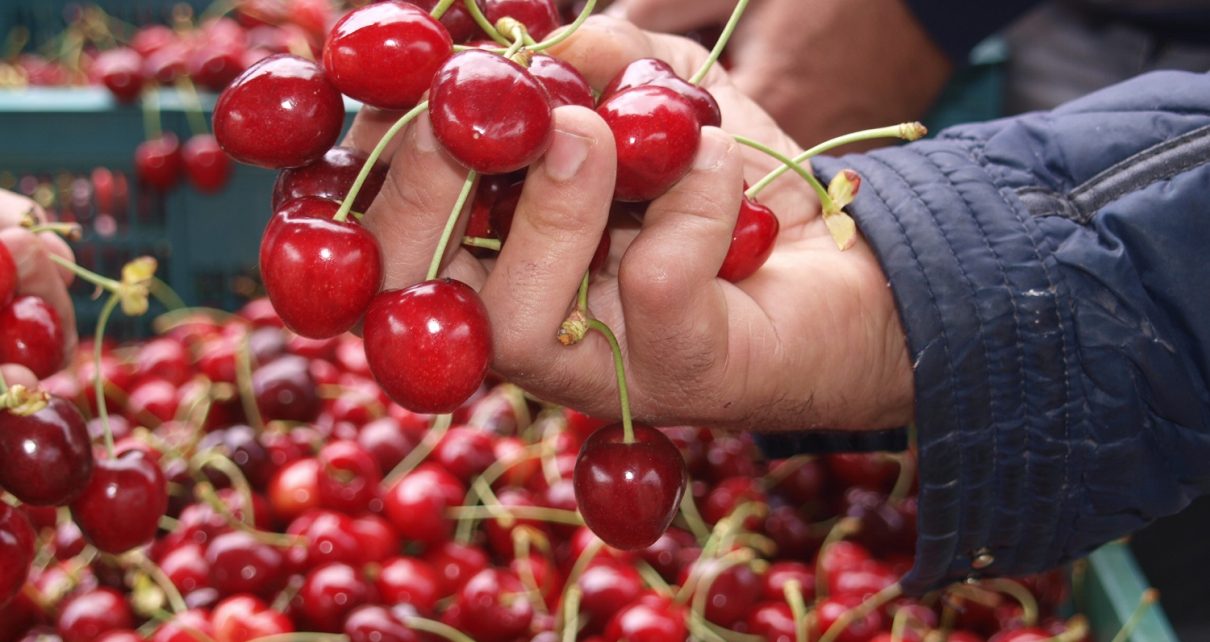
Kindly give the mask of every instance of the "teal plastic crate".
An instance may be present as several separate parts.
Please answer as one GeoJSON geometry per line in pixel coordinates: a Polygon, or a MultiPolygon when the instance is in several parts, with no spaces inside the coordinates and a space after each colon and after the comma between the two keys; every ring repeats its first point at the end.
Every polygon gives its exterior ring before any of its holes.
{"type": "MultiPolygon", "coordinates": [[[[1088,557],[1084,582],[1075,581],[1080,594],[1075,597],[1075,607],[1088,616],[1097,642],[1110,642],[1135,610],[1143,593],[1148,587],[1147,581],[1126,544],[1116,541],[1099,549],[1088,557]]],[[[1129,642],[1180,642],[1159,603],[1152,605],[1129,639],[1129,642]]]]}

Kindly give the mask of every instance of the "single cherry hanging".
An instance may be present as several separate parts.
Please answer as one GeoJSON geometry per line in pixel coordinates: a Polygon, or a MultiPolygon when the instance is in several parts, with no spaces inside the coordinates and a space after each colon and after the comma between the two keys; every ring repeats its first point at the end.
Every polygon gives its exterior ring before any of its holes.
{"type": "Polygon", "coordinates": [[[118,554],[150,542],[157,531],[159,520],[165,513],[167,506],[167,483],[159,465],[140,450],[130,450],[116,458],[99,460],[95,464],[91,480],[80,495],[71,504],[72,517],[88,541],[103,552],[118,554]]]}
{"type": "Polygon", "coordinates": [[[657,198],[688,173],[700,144],[700,124],[694,108],[684,97],[672,89],[650,85],[641,85],[618,92],[598,106],[597,110],[613,133],[617,150],[617,174],[614,199],[624,201],[644,201],[657,198]]]}
{"type": "Polygon", "coordinates": [[[42,506],[66,505],[78,496],[88,484],[94,464],[90,438],[84,418],[71,402],[42,392],[13,389],[16,405],[0,411],[0,473],[0,485],[24,503],[42,506]]]}

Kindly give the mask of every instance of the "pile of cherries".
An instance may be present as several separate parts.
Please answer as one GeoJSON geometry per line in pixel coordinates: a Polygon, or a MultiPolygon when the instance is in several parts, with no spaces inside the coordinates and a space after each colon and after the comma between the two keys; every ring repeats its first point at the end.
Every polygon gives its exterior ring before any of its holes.
{"type": "MultiPolygon", "coordinates": [[[[445,421],[393,403],[373,379],[360,338],[345,334],[317,341],[286,330],[266,300],[258,300],[236,314],[180,312],[161,319],[163,334],[144,343],[102,347],[99,366],[85,344],[72,367],[43,381],[44,408],[30,415],[15,407],[0,411],[0,561],[0,642],[24,640],[196,642],[242,642],[278,633],[342,633],[351,642],[383,642],[444,639],[481,641],[752,639],[791,642],[799,625],[816,641],[840,619],[887,590],[912,563],[916,519],[909,456],[874,454],[764,460],[748,437],[685,426],[661,429],[675,444],[691,476],[687,507],[653,544],[633,551],[604,546],[579,518],[573,471],[584,443],[599,438],[601,422],[569,410],[539,405],[512,385],[488,381],[445,421]],[[101,371],[117,459],[105,456],[92,377],[101,371]]],[[[1019,602],[1000,586],[959,586],[922,599],[894,598],[833,630],[832,640],[891,640],[922,641],[945,625],[956,642],[1042,640],[1068,628],[1054,616],[1068,589],[1057,571],[1012,584],[1038,600],[1019,602]]],[[[636,514],[618,505],[618,518],[636,523],[636,514]]]]}

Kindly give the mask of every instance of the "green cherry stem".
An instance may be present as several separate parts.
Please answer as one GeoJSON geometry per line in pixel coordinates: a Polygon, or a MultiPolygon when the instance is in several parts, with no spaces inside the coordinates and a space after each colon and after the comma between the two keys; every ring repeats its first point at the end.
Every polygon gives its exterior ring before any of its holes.
{"type": "Polygon", "coordinates": [[[752,185],[745,193],[747,197],[754,199],[773,181],[782,175],[794,165],[799,165],[812,157],[850,143],[889,138],[894,138],[909,141],[917,140],[927,134],[927,129],[918,121],[889,126],[858,131],[832,138],[802,152],[793,158],[791,164],[783,164],[752,185]]]}
{"type": "Polygon", "coordinates": [[[58,265],[69,270],[86,281],[110,293],[115,293],[123,286],[119,281],[99,275],[55,254],[52,253],[48,255],[50,259],[58,265]]]}
{"type": "Polygon", "coordinates": [[[383,488],[391,488],[397,481],[417,467],[432,451],[451,426],[452,422],[452,414],[442,414],[435,417],[432,424],[419,444],[383,478],[383,488]]]}
{"type": "MultiPolygon", "coordinates": [[[[0,400],[3,400],[3,397],[9,393],[9,387],[3,375],[3,371],[0,371],[0,400]]],[[[1,405],[0,408],[4,408],[1,405]]]]}
{"type": "Polygon", "coordinates": [[[405,625],[413,629],[441,637],[452,642],[475,642],[474,640],[459,630],[441,622],[413,615],[409,615],[402,618],[405,625]]]}
{"type": "Polygon", "coordinates": [[[834,211],[833,201],[828,194],[826,189],[816,177],[794,160],[762,143],[741,135],[734,135],[734,139],[741,144],[757,150],[777,160],[783,164],[782,169],[787,168],[794,171],[807,182],[816,194],[825,213],[834,211]]]}
{"type": "Polygon", "coordinates": [[[177,78],[176,82],[178,93],[186,104],[186,115],[191,131],[196,135],[205,134],[209,131],[196,87],[188,75],[183,74],[177,78]]]}
{"type": "Polygon", "coordinates": [[[109,422],[105,392],[105,383],[101,364],[102,360],[102,343],[106,326],[114,310],[120,301],[120,296],[115,292],[109,296],[100,313],[95,330],[94,341],[94,375],[93,379],[98,415],[102,426],[107,454],[111,459],[115,457],[115,445],[109,422]]]}
{"type": "Polygon", "coordinates": [[[588,298],[589,290],[590,272],[586,271],[583,277],[577,293],[577,310],[587,316],[588,310],[588,298]]]}
{"type": "Polygon", "coordinates": [[[154,86],[143,92],[142,101],[141,100],[143,122],[146,140],[154,140],[162,137],[162,125],[161,121],[158,89],[154,86]]]}
{"type": "Polygon", "coordinates": [[[464,236],[462,240],[462,245],[468,247],[483,248],[498,251],[502,248],[502,242],[498,239],[482,237],[478,237],[464,236]]]}
{"type": "Polygon", "coordinates": [[[163,592],[171,608],[173,613],[179,613],[189,609],[182,595],[175,585],[159,566],[154,562],[141,550],[137,550],[130,556],[136,567],[147,575],[163,592]]]}
{"type": "Polygon", "coordinates": [[[790,579],[783,587],[783,592],[786,600],[790,607],[794,619],[795,637],[795,642],[808,642],[808,632],[807,619],[808,611],[803,594],[803,587],[798,579],[790,579]]]}
{"type": "Polygon", "coordinates": [[[832,642],[854,622],[886,604],[902,594],[902,588],[897,582],[884,588],[858,605],[843,613],[823,634],[817,642],[832,642]]]}
{"type": "Polygon", "coordinates": [[[427,99],[418,104],[397,120],[383,135],[369,155],[337,212],[333,217],[337,222],[344,222],[351,213],[352,205],[369,175],[374,165],[381,156],[386,147],[396,134],[419,115],[429,108],[427,99]]]}
{"type": "Polygon", "coordinates": [[[707,58],[700,67],[689,79],[690,84],[699,85],[713,66],[721,56],[750,0],[739,0],[723,30],[707,58]]]}
{"type": "Polygon", "coordinates": [[[436,248],[426,276],[427,280],[435,279],[440,271],[441,264],[459,218],[466,203],[469,198],[478,175],[476,171],[470,169],[458,197],[452,209],[436,248]]]}
{"type": "Polygon", "coordinates": [[[472,18],[481,29],[493,40],[498,43],[507,47],[512,43],[502,34],[501,34],[482,12],[476,0],[465,0],[464,4],[472,18]]]}
{"type": "Polygon", "coordinates": [[[581,27],[594,10],[597,0],[588,0],[573,22],[563,29],[559,30],[557,34],[530,47],[531,51],[540,52],[562,43],[581,27]]]}
{"type": "Polygon", "coordinates": [[[446,12],[457,0],[440,0],[429,13],[435,19],[440,20],[446,12]]]}
{"type": "Polygon", "coordinates": [[[620,346],[615,335],[606,324],[595,318],[589,318],[586,323],[588,329],[595,330],[603,335],[609,343],[613,357],[619,390],[619,398],[621,409],[621,416],[623,427],[623,444],[634,444],[634,431],[630,408],[627,381],[624,369],[624,364],[620,346]]]}

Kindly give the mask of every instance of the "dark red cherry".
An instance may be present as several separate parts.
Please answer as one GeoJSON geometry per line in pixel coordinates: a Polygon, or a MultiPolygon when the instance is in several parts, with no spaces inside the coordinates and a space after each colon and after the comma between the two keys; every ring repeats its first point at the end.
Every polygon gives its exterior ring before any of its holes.
{"type": "Polygon", "coordinates": [[[0,567],[0,608],[7,604],[21,589],[25,583],[34,557],[36,535],[28,519],[22,511],[0,501],[0,560],[4,560],[0,567]]]}
{"type": "Polygon", "coordinates": [[[484,174],[506,173],[528,166],[544,153],[553,135],[551,105],[545,89],[525,68],[499,55],[479,49],[471,49],[450,57],[434,76],[430,92],[430,115],[435,135],[448,153],[465,166],[484,174]]]}
{"type": "Polygon", "coordinates": [[[181,178],[183,163],[180,143],[174,133],[164,133],[160,137],[143,141],[135,148],[134,161],[137,177],[146,184],[161,190],[167,190],[174,186],[181,178]]]}
{"type": "Polygon", "coordinates": [[[0,243],[0,308],[7,307],[15,295],[18,285],[18,274],[15,262],[11,254],[3,243],[0,243]]]}
{"type": "Polygon", "coordinates": [[[148,78],[161,85],[168,86],[174,85],[177,79],[188,74],[188,62],[189,46],[179,39],[174,42],[169,42],[155,51],[146,56],[144,60],[144,72],[148,78]]]}
{"type": "Polygon", "coordinates": [[[427,551],[422,559],[434,568],[441,584],[443,595],[450,595],[458,591],[472,577],[489,565],[488,557],[482,548],[469,544],[465,544],[454,541],[445,541],[438,546],[427,551]]]}
{"type": "Polygon", "coordinates": [[[64,642],[91,642],[107,632],[119,629],[131,629],[134,625],[134,617],[130,607],[123,595],[115,589],[102,587],[80,593],[71,598],[62,606],[57,619],[57,629],[64,642]]]}
{"type": "Polygon", "coordinates": [[[465,484],[469,484],[496,460],[493,445],[493,437],[482,430],[468,426],[455,426],[447,431],[435,447],[431,455],[434,461],[440,464],[457,477],[465,484]]]}
{"type": "Polygon", "coordinates": [[[651,200],[665,192],[689,171],[700,144],[700,125],[692,105],[679,93],[664,87],[644,85],[619,92],[600,104],[597,110],[613,132],[617,149],[617,175],[614,198],[623,201],[638,201],[651,200]]]}
{"type": "Polygon", "coordinates": [[[416,5],[399,2],[382,2],[363,6],[349,12],[333,26],[324,48],[323,65],[330,81],[344,94],[372,106],[387,109],[407,109],[418,103],[430,84],[436,71],[452,53],[452,41],[444,26],[416,5]]]}
{"type": "Polygon", "coordinates": [[[354,567],[338,563],[333,563],[316,568],[307,574],[297,598],[297,616],[313,630],[327,632],[336,632],[341,629],[345,619],[353,610],[362,605],[374,601],[374,589],[354,567]]]}
{"type": "Polygon", "coordinates": [[[244,163],[276,169],[301,166],[319,159],[336,141],[343,125],[345,111],[341,94],[325,77],[316,63],[291,55],[279,54],[264,59],[247,69],[220,94],[214,110],[213,129],[220,146],[235,159],[244,163]]]}
{"type": "Polygon", "coordinates": [[[516,639],[528,630],[534,616],[533,606],[526,597],[526,589],[518,577],[504,570],[489,568],[481,571],[467,581],[458,594],[456,604],[460,614],[462,627],[471,637],[479,642],[506,642],[516,639]]]}
{"type": "Polygon", "coordinates": [[[319,502],[327,508],[349,514],[355,514],[367,510],[371,501],[376,498],[382,475],[377,463],[371,455],[355,441],[345,440],[335,440],[325,445],[317,454],[321,466],[318,481],[319,502]]]}
{"type": "Polygon", "coordinates": [[[284,614],[274,610],[258,598],[248,595],[238,595],[225,599],[214,608],[211,617],[215,642],[247,642],[258,638],[285,633],[290,633],[295,630],[289,618],[284,614]]]}
{"type": "Polygon", "coordinates": [[[541,40],[562,24],[562,19],[552,0],[482,0],[483,13],[494,26],[501,18],[511,17],[522,23],[531,37],[536,40],[541,40]]]}
{"type": "Polygon", "coordinates": [[[778,598],[782,601],[768,601],[757,606],[747,617],[748,631],[763,640],[770,642],[793,642],[797,639],[794,615],[789,605],[784,598],[778,598]]]}
{"type": "Polygon", "coordinates": [[[216,536],[207,546],[205,556],[209,569],[210,585],[224,595],[251,594],[268,599],[285,585],[286,577],[285,558],[280,550],[258,539],[247,531],[235,530],[216,536]]]}
{"type": "Polygon", "coordinates": [[[135,50],[127,47],[117,47],[100,52],[93,61],[92,72],[113,95],[120,102],[132,102],[140,95],[146,80],[144,73],[142,56],[135,50]]]}
{"type": "Polygon", "coordinates": [[[71,505],[72,516],[90,543],[103,552],[118,554],[151,541],[167,508],[167,485],[160,467],[140,451],[130,451],[115,459],[98,460],[95,464],[91,480],[83,492],[71,505]]]}
{"type": "Polygon", "coordinates": [[[35,392],[30,394],[30,406],[0,410],[0,467],[0,485],[24,503],[35,505],[64,505],[78,497],[88,483],[94,467],[92,450],[86,423],[75,405],[63,399],[35,392]]]}
{"type": "Polygon", "coordinates": [[[348,637],[350,642],[420,642],[421,638],[419,634],[405,625],[386,607],[377,605],[366,605],[359,608],[349,614],[343,625],[343,631],[348,637]]]}
{"type": "Polygon", "coordinates": [[[46,378],[58,370],[64,361],[64,335],[58,313],[44,300],[35,296],[27,295],[14,298],[9,305],[0,310],[0,363],[15,363],[28,367],[38,378],[46,378]]]}
{"type": "Polygon", "coordinates": [[[377,240],[369,231],[351,219],[342,222],[332,219],[339,207],[338,202],[309,197],[288,202],[276,212],[266,227],[260,246],[261,275],[270,299],[286,326],[301,335],[312,338],[329,338],[347,331],[358,321],[381,286],[383,277],[382,257],[377,240]]]}
{"type": "Polygon", "coordinates": [[[462,504],[466,490],[459,480],[437,464],[426,463],[404,476],[383,494],[384,511],[402,538],[409,541],[414,541],[431,548],[448,540],[452,530],[452,522],[445,513],[447,508],[462,504]]]}
{"type": "MultiPolygon", "coordinates": [[[[829,596],[816,604],[815,634],[811,636],[816,638],[829,630],[831,626],[848,611],[862,603],[864,597],[859,595],[829,596]]],[[[883,614],[875,609],[864,616],[853,621],[834,638],[838,642],[864,642],[877,633],[883,628],[883,614]]]]}
{"type": "Polygon", "coordinates": [[[437,571],[425,561],[409,557],[396,557],[383,562],[377,578],[377,588],[380,598],[387,604],[409,603],[421,616],[431,616],[435,611],[438,600],[443,596],[443,585],[437,571]]]}
{"type": "Polygon", "coordinates": [[[363,325],[365,352],[371,372],[393,401],[414,412],[435,413],[451,413],[477,391],[484,380],[491,357],[491,331],[486,310],[477,293],[463,282],[445,279],[426,281],[401,290],[388,290],[374,297],[366,312],[363,325]]]}
{"type": "Polygon", "coordinates": [[[191,542],[187,542],[174,547],[159,558],[159,564],[165,575],[183,595],[187,595],[196,590],[210,588],[210,582],[209,577],[210,569],[205,557],[205,550],[201,545],[191,542]]]}
{"type": "Polygon", "coordinates": [[[742,201],[729,248],[718,273],[718,277],[734,283],[748,278],[762,266],[771,254],[779,231],[779,221],[771,209],[750,199],[745,196],[742,201]]]}
{"type": "Polygon", "coordinates": [[[619,642],[623,640],[642,640],[646,642],[682,642],[687,639],[685,607],[667,598],[640,599],[615,614],[606,627],[603,639],[609,642],[619,642]]]}
{"type": "MultiPolygon", "coordinates": [[[[454,43],[463,43],[482,33],[469,12],[465,7],[463,2],[456,2],[451,4],[439,20],[447,30],[454,43]]],[[[429,12],[438,5],[440,0],[404,0],[415,5],[427,12],[429,12]]]]}
{"type": "MultiPolygon", "coordinates": [[[[334,147],[326,152],[322,158],[302,167],[284,169],[278,176],[273,189],[272,206],[274,211],[281,209],[289,200],[305,197],[315,197],[339,202],[343,201],[368,157],[365,152],[347,147],[334,147]]],[[[388,165],[376,161],[362,186],[352,206],[352,211],[364,213],[378,194],[386,178],[388,165]]]]}
{"type": "Polygon", "coordinates": [[[599,429],[584,442],[575,465],[574,479],[577,501],[586,524],[599,537],[609,545],[624,550],[640,549],[651,545],[663,534],[677,513],[687,482],[685,464],[674,444],[659,430],[643,424],[634,424],[634,442],[625,444],[623,426],[619,423],[599,429]]]}
{"type": "Polygon", "coordinates": [[[576,582],[581,592],[581,608],[592,624],[601,628],[615,614],[634,601],[640,596],[643,586],[641,578],[633,566],[606,556],[601,556],[586,569],[576,582]]]}
{"type": "Polygon", "coordinates": [[[707,90],[679,77],[667,62],[653,58],[644,58],[633,61],[619,72],[602,91],[600,100],[603,102],[617,93],[633,87],[646,85],[666,87],[678,93],[692,104],[702,126],[721,126],[721,112],[717,102],[707,90]]]}
{"type": "Polygon", "coordinates": [[[214,629],[211,623],[209,613],[200,609],[190,609],[175,614],[158,626],[150,638],[150,642],[196,642],[199,633],[203,636],[214,637],[214,629]]]}
{"type": "Polygon", "coordinates": [[[595,99],[589,85],[583,76],[570,64],[554,57],[543,54],[535,54],[528,69],[529,73],[540,83],[547,92],[552,107],[574,105],[595,108],[595,99]]]}
{"type": "Polygon", "coordinates": [[[398,421],[390,417],[382,417],[364,425],[358,432],[357,441],[363,448],[373,456],[381,471],[389,472],[410,452],[418,445],[419,439],[413,432],[403,428],[398,421]]]}
{"type": "Polygon", "coordinates": [[[300,422],[313,421],[318,413],[321,405],[315,382],[310,373],[307,362],[304,358],[293,355],[283,355],[261,366],[253,372],[252,385],[258,408],[265,421],[278,420],[300,422]]]}
{"type": "Polygon", "coordinates": [[[220,92],[246,69],[245,56],[247,52],[241,43],[225,43],[221,44],[212,44],[195,48],[186,59],[190,76],[197,85],[214,92],[220,92]]]}
{"type": "Polygon", "coordinates": [[[186,176],[192,185],[201,192],[212,193],[221,190],[228,182],[231,171],[230,159],[219,146],[217,141],[211,134],[197,134],[188,139],[182,149],[181,156],[186,176]]]}

